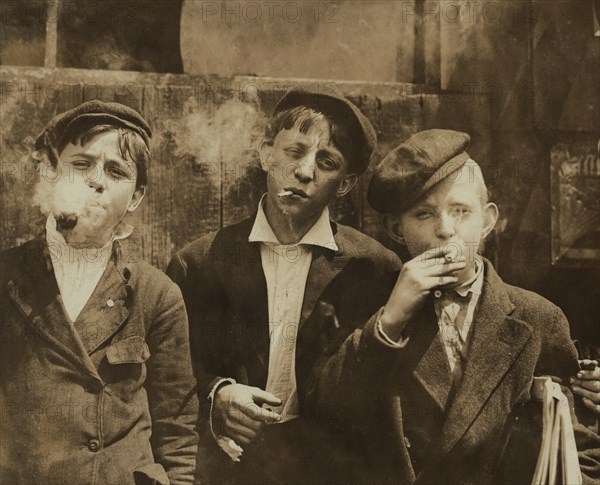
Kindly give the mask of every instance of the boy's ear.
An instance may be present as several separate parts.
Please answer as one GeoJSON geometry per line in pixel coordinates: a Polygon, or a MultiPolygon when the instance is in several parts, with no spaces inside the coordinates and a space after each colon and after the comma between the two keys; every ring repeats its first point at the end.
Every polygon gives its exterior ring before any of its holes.
{"type": "Polygon", "coordinates": [[[485,239],[494,228],[496,224],[497,220],[499,216],[499,210],[496,204],[490,202],[485,204],[483,211],[484,225],[482,230],[481,239],[485,239]]]}
{"type": "Polygon", "coordinates": [[[259,152],[260,162],[261,167],[264,172],[268,172],[271,163],[272,157],[272,144],[265,140],[261,144],[259,148],[259,152]]]}
{"type": "Polygon", "coordinates": [[[355,173],[346,175],[340,183],[340,185],[337,190],[336,197],[341,198],[348,194],[355,185],[358,179],[359,178],[355,173]]]}
{"type": "Polygon", "coordinates": [[[387,234],[395,241],[401,244],[405,244],[405,238],[404,238],[401,224],[399,216],[394,215],[390,214],[385,214],[383,218],[383,222],[384,228],[387,234]]]}
{"type": "Polygon", "coordinates": [[[128,212],[132,212],[135,211],[141,202],[144,196],[146,191],[146,187],[142,185],[142,187],[136,189],[132,196],[127,209],[128,212]]]}

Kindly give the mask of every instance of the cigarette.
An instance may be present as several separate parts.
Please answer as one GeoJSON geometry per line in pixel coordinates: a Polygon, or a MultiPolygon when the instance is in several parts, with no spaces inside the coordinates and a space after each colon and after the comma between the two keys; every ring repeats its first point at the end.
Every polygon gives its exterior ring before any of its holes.
{"type": "Polygon", "coordinates": [[[279,198],[280,197],[288,197],[292,195],[294,193],[288,190],[282,190],[277,194],[279,198]]]}
{"type": "Polygon", "coordinates": [[[582,370],[595,370],[597,363],[596,361],[590,361],[586,362],[582,362],[581,365],[580,364],[582,370]]]}
{"type": "Polygon", "coordinates": [[[63,213],[65,212],[59,214],[56,219],[57,224],[61,229],[66,230],[70,230],[74,228],[77,224],[78,218],[77,214],[73,213],[63,213]]]}

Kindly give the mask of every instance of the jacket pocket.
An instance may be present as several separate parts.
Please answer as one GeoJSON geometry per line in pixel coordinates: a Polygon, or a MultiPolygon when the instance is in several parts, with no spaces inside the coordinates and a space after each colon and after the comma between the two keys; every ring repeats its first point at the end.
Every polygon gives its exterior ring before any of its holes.
{"type": "Polygon", "coordinates": [[[148,346],[143,337],[139,336],[130,336],[111,344],[106,350],[106,355],[107,359],[110,364],[132,364],[145,362],[150,356],[150,352],[148,346]]]}
{"type": "Polygon", "coordinates": [[[131,336],[115,342],[108,346],[105,353],[106,359],[101,362],[98,368],[98,372],[105,383],[110,394],[126,402],[130,402],[138,398],[138,394],[143,386],[146,379],[146,362],[150,356],[149,347],[142,336],[131,336]]]}
{"type": "Polygon", "coordinates": [[[136,468],[133,473],[135,485],[171,485],[163,466],[157,463],[150,463],[136,468]]]}

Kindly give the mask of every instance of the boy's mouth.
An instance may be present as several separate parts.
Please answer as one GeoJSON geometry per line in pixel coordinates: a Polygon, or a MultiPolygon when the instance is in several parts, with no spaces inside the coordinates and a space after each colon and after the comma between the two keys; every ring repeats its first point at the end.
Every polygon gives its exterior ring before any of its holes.
{"type": "Polygon", "coordinates": [[[77,225],[78,219],[77,214],[69,212],[62,212],[56,216],[57,225],[60,229],[65,230],[71,230],[77,225]]]}
{"type": "Polygon", "coordinates": [[[287,187],[280,192],[279,191],[278,196],[282,197],[286,197],[297,196],[304,198],[308,198],[308,195],[303,190],[292,187],[287,187]]]}
{"type": "Polygon", "coordinates": [[[444,257],[447,263],[458,261],[459,258],[464,255],[464,244],[461,240],[449,243],[444,246],[445,252],[444,257]]]}

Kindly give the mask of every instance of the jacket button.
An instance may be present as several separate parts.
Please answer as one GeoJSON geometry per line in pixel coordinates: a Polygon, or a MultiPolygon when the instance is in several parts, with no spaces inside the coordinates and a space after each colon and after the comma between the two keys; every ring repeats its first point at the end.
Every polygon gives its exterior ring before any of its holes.
{"type": "Polygon", "coordinates": [[[411,443],[408,437],[404,436],[404,441],[406,448],[410,448],[411,447],[411,443]]]}
{"type": "Polygon", "coordinates": [[[97,452],[100,448],[100,442],[96,439],[90,439],[88,443],[88,449],[92,452],[97,452]]]}

